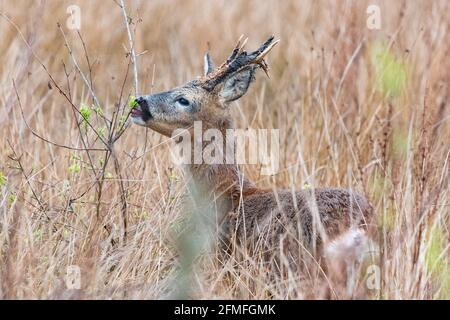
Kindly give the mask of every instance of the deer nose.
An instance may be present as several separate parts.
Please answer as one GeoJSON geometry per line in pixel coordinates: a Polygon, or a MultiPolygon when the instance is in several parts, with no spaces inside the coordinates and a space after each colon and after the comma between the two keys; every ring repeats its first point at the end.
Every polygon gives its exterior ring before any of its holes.
{"type": "Polygon", "coordinates": [[[137,97],[135,100],[140,107],[142,108],[146,108],[147,106],[147,102],[145,98],[141,97],[137,97]]]}

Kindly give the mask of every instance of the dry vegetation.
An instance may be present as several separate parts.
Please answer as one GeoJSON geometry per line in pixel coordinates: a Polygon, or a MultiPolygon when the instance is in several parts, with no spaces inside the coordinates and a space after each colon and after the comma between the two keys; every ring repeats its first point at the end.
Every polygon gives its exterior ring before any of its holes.
{"type": "MultiPolygon", "coordinates": [[[[202,56],[209,41],[214,59],[223,59],[242,32],[250,37],[248,45],[251,49],[272,34],[282,41],[270,56],[271,80],[260,74],[251,91],[233,107],[238,127],[279,128],[281,136],[280,174],[272,177],[259,176],[258,166],[247,166],[244,171],[262,186],[301,187],[305,185],[350,187],[367,195],[375,207],[377,231],[373,236],[381,250],[372,263],[380,268],[381,290],[370,290],[367,297],[377,299],[427,299],[450,298],[449,234],[449,167],[450,3],[446,1],[272,1],[262,4],[258,1],[157,1],[127,1],[139,68],[139,93],[148,93],[168,89],[201,74],[202,56]],[[367,4],[380,4],[382,24],[380,31],[366,28],[367,4]]],[[[182,171],[173,166],[169,154],[170,140],[141,127],[130,125],[116,142],[105,145],[123,124],[128,97],[135,94],[129,43],[121,9],[115,1],[0,1],[0,11],[12,20],[23,34],[24,40],[6,17],[0,17],[0,251],[0,298],[164,298],[172,293],[179,264],[176,237],[183,225],[183,211],[180,207],[184,186],[182,171]],[[72,4],[81,6],[81,33],[66,28],[66,7],[72,4]],[[66,267],[77,264],[81,269],[81,290],[66,290],[65,281],[66,267]],[[64,45],[64,35],[72,48],[74,56],[99,99],[96,104],[64,45]],[[59,147],[34,135],[30,131],[57,144],[81,150],[59,147]],[[80,112],[90,113],[89,124],[82,119],[80,112]],[[102,114],[116,122],[111,129],[102,114]]],[[[213,255],[204,254],[194,271],[189,296],[196,298],[320,298],[322,286],[314,273],[301,278],[293,275],[283,278],[266,274],[264,266],[248,257],[245,264],[237,264],[232,260],[222,266],[213,255]]]]}

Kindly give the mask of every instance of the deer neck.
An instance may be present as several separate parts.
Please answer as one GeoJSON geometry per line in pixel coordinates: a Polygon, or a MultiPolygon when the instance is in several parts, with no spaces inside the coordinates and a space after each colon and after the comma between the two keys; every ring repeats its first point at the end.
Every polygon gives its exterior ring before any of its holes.
{"type": "Polygon", "coordinates": [[[228,117],[217,123],[202,122],[201,130],[194,131],[191,146],[192,155],[201,151],[202,157],[200,163],[194,159],[193,163],[184,166],[188,174],[191,182],[190,186],[196,190],[204,199],[213,200],[218,200],[225,206],[226,210],[234,210],[243,194],[249,193],[253,192],[256,188],[253,182],[243,176],[236,162],[236,154],[235,150],[227,150],[227,139],[233,139],[230,136],[234,127],[231,118],[228,117]],[[212,160],[211,155],[216,156],[212,160]],[[222,137],[217,138],[217,134],[222,137]],[[211,135],[215,136],[212,139],[211,135]]]}

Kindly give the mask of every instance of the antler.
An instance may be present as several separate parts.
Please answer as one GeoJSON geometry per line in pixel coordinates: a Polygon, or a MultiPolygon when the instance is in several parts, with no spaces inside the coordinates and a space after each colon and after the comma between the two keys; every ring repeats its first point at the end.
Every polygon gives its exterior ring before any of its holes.
{"type": "Polygon", "coordinates": [[[278,44],[279,40],[274,41],[274,36],[272,36],[267,40],[256,50],[250,53],[243,50],[248,38],[242,41],[243,36],[241,36],[238,41],[230,56],[222,65],[212,72],[200,79],[201,86],[210,92],[212,90],[221,82],[230,75],[242,69],[253,65],[261,67],[268,76],[268,66],[264,59],[264,58],[276,44],[278,44]]]}

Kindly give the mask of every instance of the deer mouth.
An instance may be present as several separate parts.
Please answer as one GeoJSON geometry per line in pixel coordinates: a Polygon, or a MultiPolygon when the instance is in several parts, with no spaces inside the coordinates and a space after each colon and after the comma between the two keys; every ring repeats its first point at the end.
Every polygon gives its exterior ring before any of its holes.
{"type": "Polygon", "coordinates": [[[148,109],[149,108],[142,108],[141,106],[137,106],[131,110],[131,112],[130,116],[133,118],[140,118],[145,121],[147,121],[153,117],[148,109]]]}
{"type": "Polygon", "coordinates": [[[136,107],[132,109],[131,112],[131,117],[139,117],[143,116],[143,111],[139,109],[141,108],[138,107],[136,107]]]}

